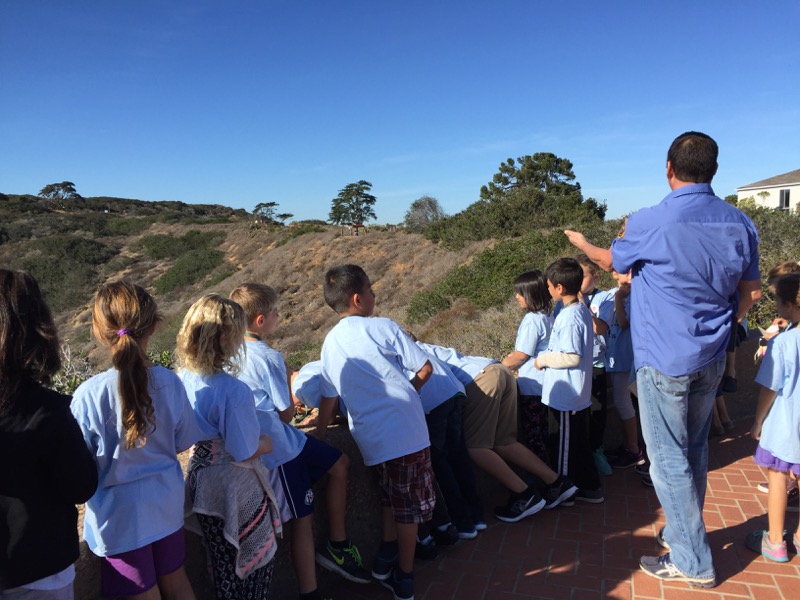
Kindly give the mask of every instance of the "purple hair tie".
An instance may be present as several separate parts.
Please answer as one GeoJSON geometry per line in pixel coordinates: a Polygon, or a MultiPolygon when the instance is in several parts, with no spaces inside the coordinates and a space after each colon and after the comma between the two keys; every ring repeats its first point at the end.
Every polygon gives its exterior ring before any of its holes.
{"type": "Polygon", "coordinates": [[[128,329],[122,328],[117,331],[117,335],[118,337],[122,337],[124,335],[130,334],[130,332],[128,329]]]}

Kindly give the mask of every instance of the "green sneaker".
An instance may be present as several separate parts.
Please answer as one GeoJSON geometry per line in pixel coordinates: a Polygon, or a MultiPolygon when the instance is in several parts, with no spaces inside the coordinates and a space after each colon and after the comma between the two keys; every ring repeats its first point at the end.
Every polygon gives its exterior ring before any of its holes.
{"type": "Polygon", "coordinates": [[[316,562],[322,567],[330,571],[337,573],[347,580],[358,583],[369,583],[371,580],[370,574],[364,569],[360,553],[355,545],[350,542],[349,545],[341,549],[335,548],[328,542],[323,550],[316,552],[316,562]]]}

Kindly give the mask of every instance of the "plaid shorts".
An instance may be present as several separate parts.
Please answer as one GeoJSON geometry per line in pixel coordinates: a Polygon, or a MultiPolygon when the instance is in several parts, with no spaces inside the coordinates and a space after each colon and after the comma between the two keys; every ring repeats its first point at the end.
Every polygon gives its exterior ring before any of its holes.
{"type": "Polygon", "coordinates": [[[379,476],[381,506],[391,507],[395,523],[424,523],[432,518],[435,503],[434,482],[429,447],[420,451],[381,463],[376,466],[379,476]]]}

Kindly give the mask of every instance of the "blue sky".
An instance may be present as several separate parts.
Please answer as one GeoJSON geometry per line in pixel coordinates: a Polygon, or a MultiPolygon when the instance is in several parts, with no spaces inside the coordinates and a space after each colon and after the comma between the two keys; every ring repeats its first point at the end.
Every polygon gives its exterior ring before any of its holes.
{"type": "Polygon", "coordinates": [[[327,218],[331,200],[345,184],[363,179],[373,182],[378,222],[399,223],[411,202],[425,194],[436,197],[448,213],[456,213],[478,199],[479,191],[506,158],[548,151],[571,160],[585,195],[606,201],[612,218],[660,200],[668,191],[664,176],[666,150],[674,137],[687,129],[707,132],[720,143],[720,169],[713,185],[719,196],[733,193],[738,186],[800,168],[800,1],[590,1],[482,0],[385,2],[381,0],[2,0],[0,10],[0,193],[36,193],[47,183],[71,180],[82,195],[225,204],[250,210],[259,202],[274,201],[297,219],[327,218]]]}

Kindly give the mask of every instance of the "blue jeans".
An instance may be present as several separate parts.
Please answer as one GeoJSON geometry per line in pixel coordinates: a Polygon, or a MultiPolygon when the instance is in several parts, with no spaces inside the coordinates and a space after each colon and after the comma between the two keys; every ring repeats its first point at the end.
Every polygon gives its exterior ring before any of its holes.
{"type": "Polygon", "coordinates": [[[667,519],[664,537],[671,548],[671,559],[675,566],[686,575],[703,578],[716,576],[702,514],[707,483],[708,435],[712,420],[714,399],[724,371],[725,361],[724,356],[700,371],[680,377],[671,377],[647,365],[636,372],[642,430],[651,464],[650,473],[657,495],[667,519]]]}

